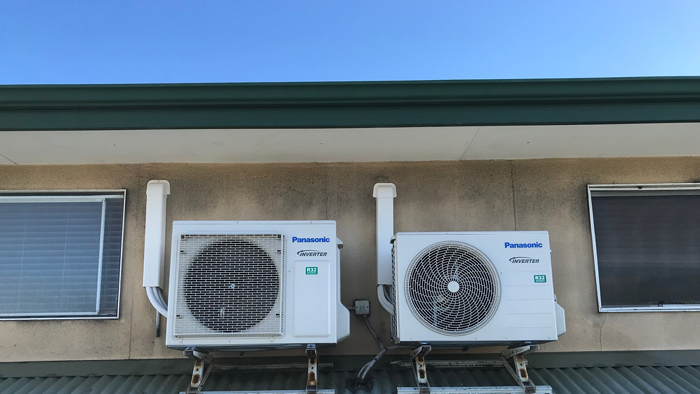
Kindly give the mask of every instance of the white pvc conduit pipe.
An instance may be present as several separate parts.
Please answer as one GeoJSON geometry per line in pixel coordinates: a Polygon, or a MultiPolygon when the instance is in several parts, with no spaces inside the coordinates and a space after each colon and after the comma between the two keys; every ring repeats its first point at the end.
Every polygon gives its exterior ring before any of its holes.
{"type": "Polygon", "coordinates": [[[393,203],[396,196],[396,188],[394,184],[390,183],[378,183],[374,185],[373,195],[376,200],[376,224],[377,270],[377,294],[380,304],[386,311],[392,315],[394,314],[394,307],[387,296],[387,286],[393,285],[392,260],[392,249],[391,240],[394,235],[394,212],[393,203]]]}
{"type": "Polygon", "coordinates": [[[166,209],[167,197],[170,193],[170,185],[168,181],[164,180],[153,180],[148,183],[146,192],[147,196],[146,210],[144,256],[144,266],[143,285],[147,292],[148,298],[155,309],[162,315],[167,317],[168,312],[168,308],[161,292],[163,284],[166,216],[166,209]]]}
{"type": "Polygon", "coordinates": [[[168,313],[167,309],[167,305],[165,305],[162,299],[162,294],[160,294],[160,289],[153,287],[147,287],[146,289],[149,300],[155,309],[162,315],[166,317],[168,313]]]}
{"type": "Polygon", "coordinates": [[[377,285],[377,294],[380,305],[391,315],[393,316],[394,314],[394,307],[390,300],[387,298],[386,291],[386,287],[387,286],[379,284],[381,285],[377,285]]]}

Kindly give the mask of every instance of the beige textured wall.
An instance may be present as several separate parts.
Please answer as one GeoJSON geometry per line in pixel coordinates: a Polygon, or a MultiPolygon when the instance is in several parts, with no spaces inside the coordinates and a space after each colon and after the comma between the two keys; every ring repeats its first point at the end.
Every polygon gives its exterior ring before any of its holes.
{"type": "MultiPolygon", "coordinates": [[[[141,285],[145,197],[145,185],[149,179],[169,179],[172,189],[168,204],[168,220],[335,219],[338,224],[338,236],[346,243],[341,255],[343,303],[350,305],[355,298],[369,298],[372,302],[372,321],[382,338],[389,342],[389,318],[378,305],[375,294],[375,249],[373,183],[395,182],[399,195],[395,202],[397,231],[549,230],[553,252],[554,285],[561,305],[566,309],[568,332],[558,342],[544,346],[545,351],[570,351],[679,349],[700,349],[700,338],[697,334],[698,313],[639,313],[601,314],[597,312],[594,275],[587,210],[585,184],[595,183],[691,182],[700,180],[700,158],[667,158],[663,159],[592,159],[342,164],[206,165],[165,164],[151,165],[29,166],[0,166],[0,190],[34,190],[127,188],[127,204],[120,320],[99,321],[0,321],[0,350],[4,361],[181,357],[179,353],[165,348],[163,337],[154,338],[154,312],[141,285]]],[[[322,352],[336,354],[373,354],[377,348],[359,319],[352,316],[351,337],[336,347],[322,352]]]]}

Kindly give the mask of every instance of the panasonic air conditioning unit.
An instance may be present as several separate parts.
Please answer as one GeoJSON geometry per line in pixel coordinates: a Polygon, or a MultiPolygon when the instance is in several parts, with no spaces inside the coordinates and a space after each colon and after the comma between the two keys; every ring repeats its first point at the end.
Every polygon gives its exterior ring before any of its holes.
{"type": "Polygon", "coordinates": [[[437,232],[393,233],[393,200],[397,196],[395,184],[379,183],[374,186],[377,210],[376,222],[377,234],[377,297],[383,308],[392,316],[392,336],[395,342],[408,345],[428,344],[450,346],[517,346],[543,343],[557,340],[566,330],[564,310],[557,303],[553,288],[549,236],[547,231],[472,232],[437,232]]]}
{"type": "Polygon", "coordinates": [[[500,345],[537,344],[556,340],[564,329],[563,310],[556,303],[553,290],[549,238],[547,232],[514,231],[504,232],[397,233],[393,241],[393,302],[392,333],[396,342],[453,345],[500,345]]]}
{"type": "Polygon", "coordinates": [[[349,335],[349,312],[340,302],[340,289],[339,248],[343,245],[336,239],[336,223],[332,221],[177,221],[173,223],[166,346],[180,350],[190,346],[212,350],[225,350],[300,347],[308,344],[333,345],[349,335]]]}

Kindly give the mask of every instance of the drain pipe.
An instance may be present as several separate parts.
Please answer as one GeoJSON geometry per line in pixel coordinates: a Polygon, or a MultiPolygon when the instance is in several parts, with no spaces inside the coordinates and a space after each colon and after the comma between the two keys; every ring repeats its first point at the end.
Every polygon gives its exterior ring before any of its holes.
{"type": "Polygon", "coordinates": [[[394,235],[394,217],[393,207],[394,199],[397,195],[394,183],[378,183],[374,185],[373,195],[376,200],[376,237],[377,259],[377,295],[381,306],[390,314],[394,315],[394,307],[387,294],[389,286],[393,285],[392,260],[392,246],[391,241],[394,235]]]}
{"type": "Polygon", "coordinates": [[[149,300],[155,309],[162,315],[167,317],[168,311],[167,304],[161,292],[163,285],[164,261],[165,234],[166,222],[166,207],[167,197],[170,193],[170,185],[168,181],[164,180],[152,180],[148,183],[146,194],[147,195],[145,229],[144,260],[143,286],[146,290],[149,300]]]}

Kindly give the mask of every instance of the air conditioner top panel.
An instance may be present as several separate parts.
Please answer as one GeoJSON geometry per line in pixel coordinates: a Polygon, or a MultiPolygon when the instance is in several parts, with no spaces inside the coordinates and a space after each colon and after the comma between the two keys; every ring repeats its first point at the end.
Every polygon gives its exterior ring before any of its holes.
{"type": "MultiPolygon", "coordinates": [[[[282,220],[276,221],[173,221],[173,235],[186,234],[231,234],[257,232],[261,234],[274,233],[288,233],[291,241],[291,236],[296,235],[302,236],[308,232],[314,233],[335,234],[336,222],[332,220],[306,221],[286,221],[282,220]]],[[[340,243],[335,237],[331,242],[340,243]]]]}
{"type": "Polygon", "coordinates": [[[414,235],[418,236],[425,235],[511,235],[515,233],[520,234],[544,234],[548,235],[548,231],[514,231],[478,231],[456,232],[400,232],[396,233],[396,236],[407,236],[414,235]]]}
{"type": "Polygon", "coordinates": [[[293,225],[316,224],[334,224],[337,222],[333,220],[314,220],[310,221],[294,220],[274,220],[266,221],[262,220],[242,221],[210,220],[212,221],[204,220],[197,220],[195,221],[173,221],[173,226],[204,225],[221,226],[244,225],[293,225]]]}

